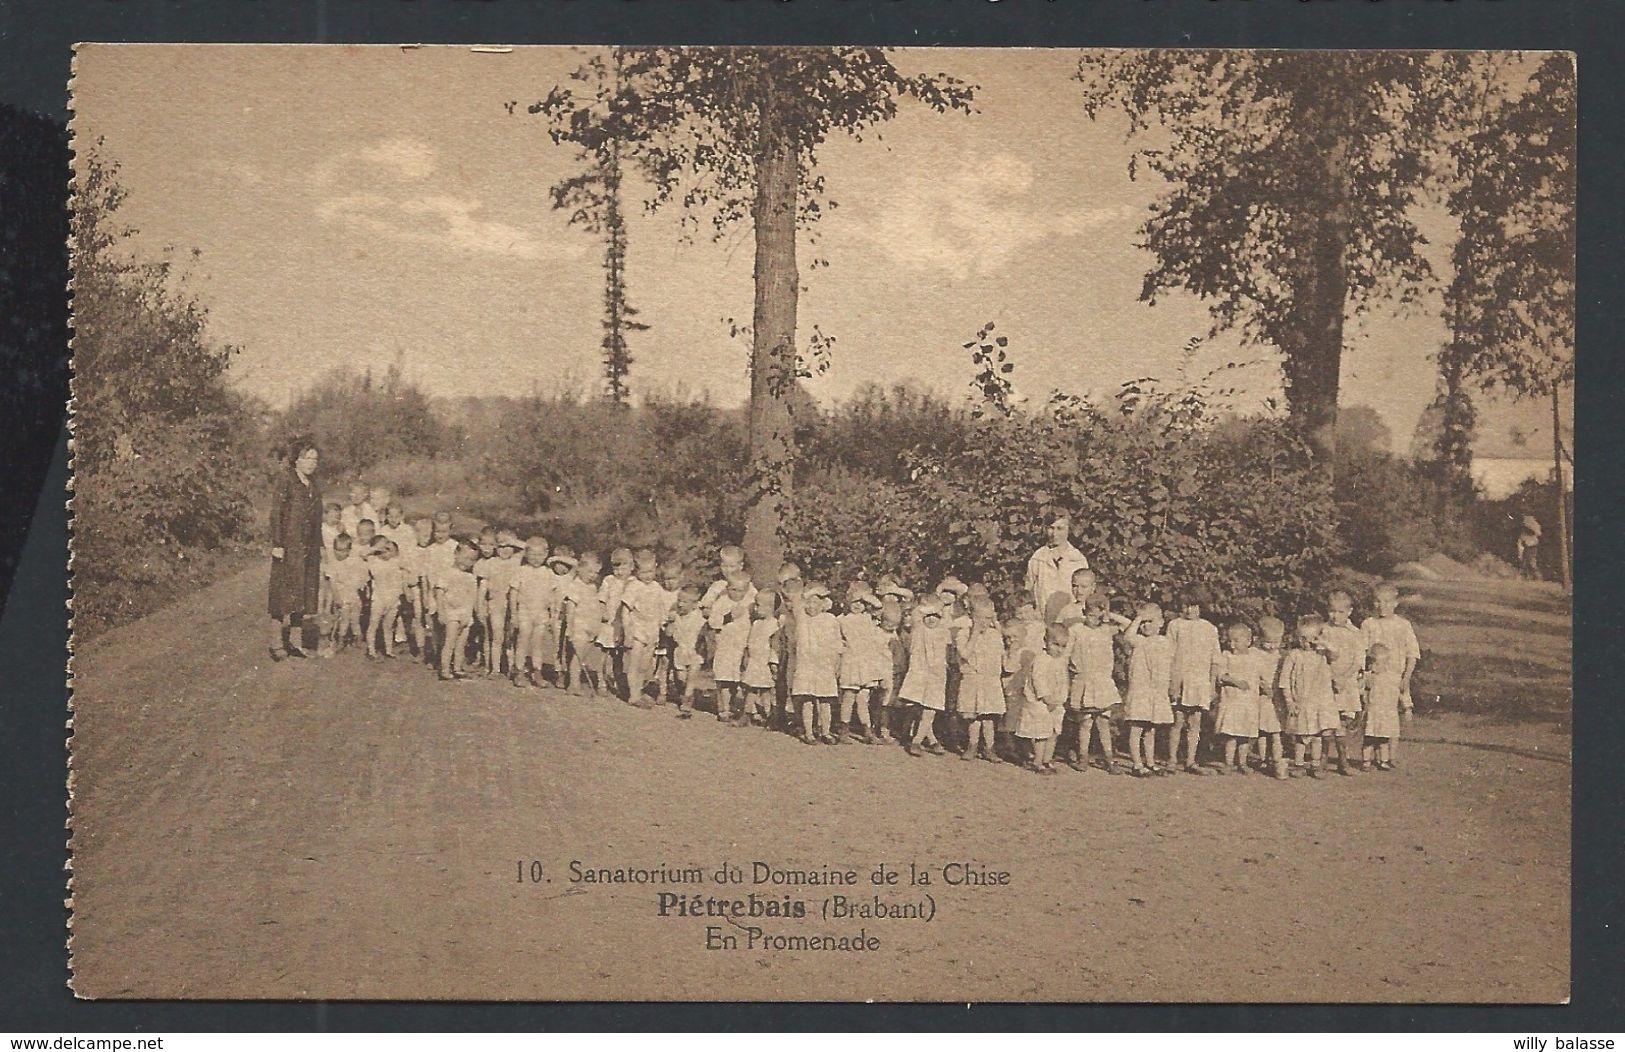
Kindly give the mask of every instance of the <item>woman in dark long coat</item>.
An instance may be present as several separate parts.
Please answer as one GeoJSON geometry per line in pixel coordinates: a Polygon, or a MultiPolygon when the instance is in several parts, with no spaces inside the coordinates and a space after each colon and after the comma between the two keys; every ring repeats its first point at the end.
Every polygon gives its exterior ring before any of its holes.
{"type": "Polygon", "coordinates": [[[302,645],[288,634],[292,625],[306,616],[316,616],[319,603],[322,501],[315,479],[320,453],[310,440],[302,438],[290,444],[288,468],[274,490],[270,525],[271,565],[268,608],[272,624],[270,654],[276,662],[288,656],[306,656],[302,645]]]}

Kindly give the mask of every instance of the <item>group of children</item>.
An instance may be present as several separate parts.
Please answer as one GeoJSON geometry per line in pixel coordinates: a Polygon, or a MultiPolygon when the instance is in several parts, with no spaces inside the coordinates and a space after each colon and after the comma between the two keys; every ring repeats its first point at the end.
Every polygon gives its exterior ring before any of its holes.
{"type": "Polygon", "coordinates": [[[1090,569],[1073,572],[1069,599],[1018,594],[1002,623],[988,589],[950,577],[919,597],[893,577],[847,583],[838,615],[830,588],[786,562],[773,588],[756,588],[739,547],[720,549],[721,576],[702,591],[651,550],[614,549],[606,576],[598,555],[487,527],[475,538],[454,538],[447,512],[409,522],[389,493],[357,485],[347,506],[329,502],[323,518],[322,656],[358,642],[370,658],[408,652],[435,668],[442,680],[506,676],[517,686],[556,686],[577,694],[610,695],[646,708],[673,701],[681,718],[692,718],[697,696],[710,692],[718,720],[788,730],[808,744],[903,742],[910,755],[945,754],[950,747],[966,760],[1020,763],[1040,774],[1055,774],[1058,747],[1075,770],[1087,771],[1097,747],[1107,773],[1119,773],[1118,732],[1135,776],[1266,771],[1276,777],[1391,769],[1419,646],[1392,584],[1376,587],[1376,613],[1355,626],[1349,593],[1332,591],[1324,614],[1299,617],[1289,642],[1283,622],[1271,616],[1218,628],[1204,617],[1212,598],[1199,589],[1186,596],[1171,621],[1154,602],[1116,611],[1090,569]],[[1353,736],[1364,739],[1359,757],[1350,754],[1353,736]]]}

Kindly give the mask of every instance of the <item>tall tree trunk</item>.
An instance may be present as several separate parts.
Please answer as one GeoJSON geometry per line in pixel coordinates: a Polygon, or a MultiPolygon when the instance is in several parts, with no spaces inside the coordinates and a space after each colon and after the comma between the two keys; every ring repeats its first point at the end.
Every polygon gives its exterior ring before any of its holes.
{"type": "Polygon", "coordinates": [[[1309,443],[1319,468],[1329,474],[1334,471],[1341,359],[1348,286],[1347,256],[1352,228],[1350,192],[1347,183],[1348,141],[1338,114],[1347,99],[1310,109],[1318,143],[1324,206],[1314,222],[1304,268],[1295,290],[1293,333],[1285,350],[1289,416],[1309,443]]]}
{"type": "Polygon", "coordinates": [[[750,480],[743,546],[753,575],[761,585],[773,581],[785,556],[781,528],[793,486],[795,443],[791,401],[796,379],[795,334],[799,279],[796,257],[796,211],[799,182],[799,158],[795,146],[781,126],[772,95],[775,86],[766,81],[760,108],[757,155],[757,182],[752,210],[755,244],[753,333],[751,357],[751,396],[748,421],[750,480]]]}

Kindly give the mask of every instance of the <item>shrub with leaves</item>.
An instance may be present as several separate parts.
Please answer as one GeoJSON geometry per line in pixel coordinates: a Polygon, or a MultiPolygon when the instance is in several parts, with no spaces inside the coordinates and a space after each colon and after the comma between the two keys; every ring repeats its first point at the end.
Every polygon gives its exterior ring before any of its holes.
{"type": "Polygon", "coordinates": [[[922,549],[911,556],[932,577],[949,570],[987,583],[997,596],[1007,597],[1020,586],[1027,558],[1044,540],[1045,523],[1060,511],[1073,515],[1073,537],[1110,587],[1129,597],[1172,601],[1186,587],[1200,583],[1215,591],[1219,616],[1296,611],[1314,603],[1340,554],[1330,485],[1311,466],[1308,448],[1282,420],[1214,420],[1198,392],[1161,392],[1141,384],[1124,389],[1111,412],[1070,401],[1063,412],[984,419],[967,433],[965,447],[950,457],[925,451],[916,459],[917,488],[926,510],[922,549]]]}
{"type": "Polygon", "coordinates": [[[406,377],[399,365],[391,365],[376,379],[370,369],[357,373],[344,367],[331,370],[314,380],[286,411],[283,420],[285,435],[311,435],[322,453],[322,473],[333,480],[351,477],[385,460],[404,455],[435,457],[453,445],[452,431],[435,412],[426,393],[406,377]]]}
{"type": "Polygon", "coordinates": [[[136,260],[123,245],[133,231],[119,226],[114,215],[123,197],[114,168],[92,155],[77,183],[72,222],[74,258],[74,576],[76,624],[83,633],[143,614],[197,574],[196,566],[218,551],[253,536],[252,499],[264,482],[255,452],[261,427],[260,412],[225,384],[224,376],[232,349],[213,344],[204,334],[205,310],[177,290],[168,263],[136,260]]]}

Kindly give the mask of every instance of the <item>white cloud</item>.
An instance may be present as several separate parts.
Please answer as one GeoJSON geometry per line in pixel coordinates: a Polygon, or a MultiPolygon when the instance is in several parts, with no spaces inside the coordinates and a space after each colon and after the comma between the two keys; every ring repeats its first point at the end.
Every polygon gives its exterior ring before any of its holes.
{"type": "Polygon", "coordinates": [[[403,180],[421,181],[432,175],[437,168],[437,152],[433,146],[424,141],[410,138],[397,138],[382,141],[359,151],[359,156],[367,162],[387,169],[403,180]]]}
{"type": "Polygon", "coordinates": [[[1139,215],[1135,207],[1078,208],[1056,213],[1045,196],[1033,194],[1035,179],[1031,164],[1006,152],[989,158],[963,160],[954,171],[919,172],[903,179],[876,209],[873,220],[862,225],[865,235],[901,264],[919,269],[944,271],[957,278],[994,273],[1023,249],[1051,237],[1077,237],[1114,222],[1130,222],[1139,215]]]}
{"type": "Polygon", "coordinates": [[[428,195],[399,200],[379,194],[355,194],[320,202],[316,212],[323,220],[342,223],[395,241],[440,247],[467,253],[524,260],[571,259],[579,257],[584,249],[576,240],[547,240],[518,226],[482,217],[483,206],[477,199],[447,195],[428,195]]]}
{"type": "Polygon", "coordinates": [[[399,242],[432,246],[459,252],[524,260],[579,258],[584,249],[578,238],[543,237],[531,230],[488,217],[485,203],[474,195],[437,191],[438,156],[431,144],[413,138],[391,138],[327,159],[312,172],[312,183],[318,191],[346,191],[319,199],[314,210],[321,219],[399,242]]]}

